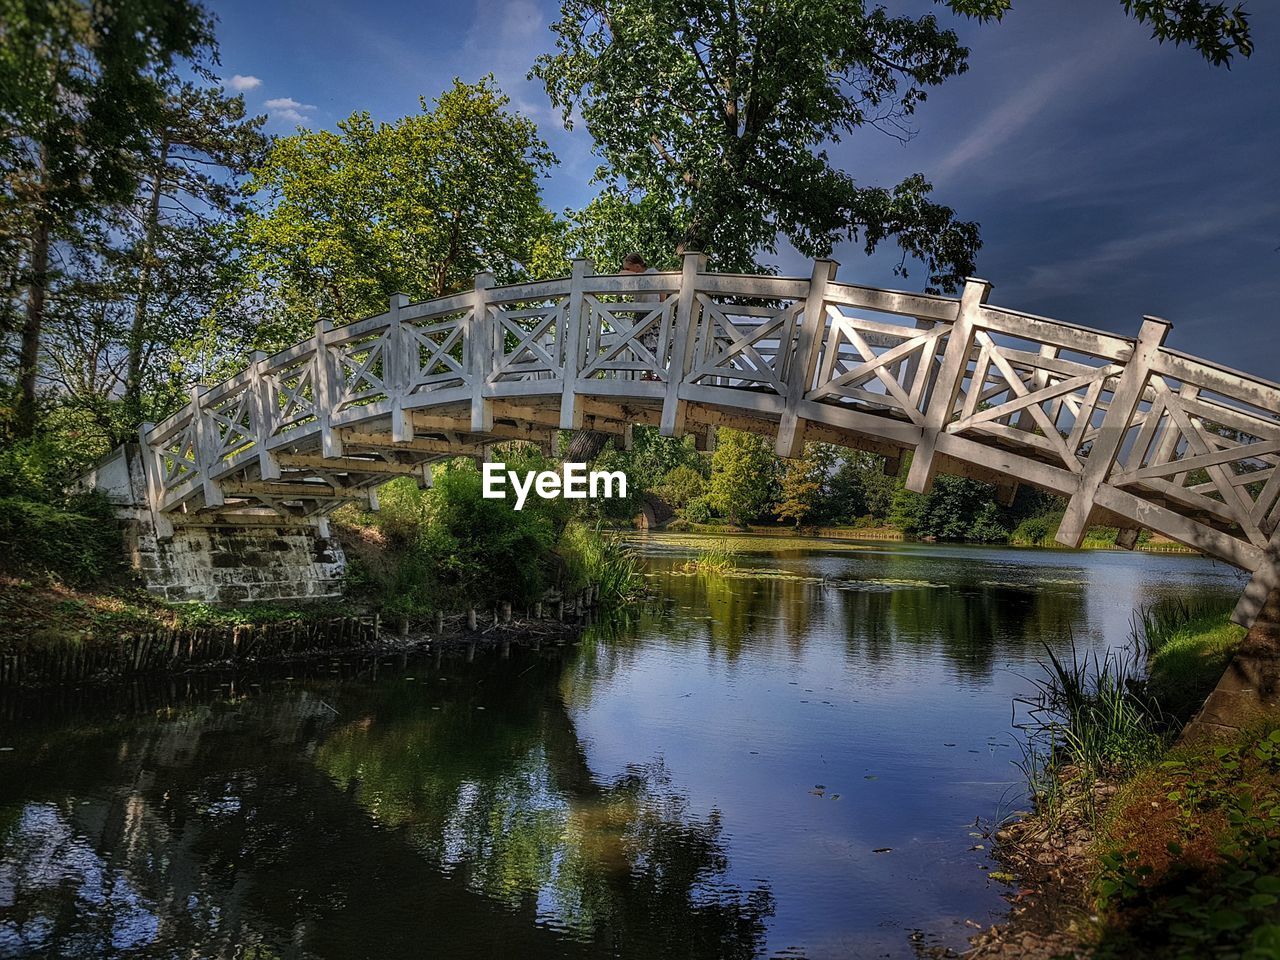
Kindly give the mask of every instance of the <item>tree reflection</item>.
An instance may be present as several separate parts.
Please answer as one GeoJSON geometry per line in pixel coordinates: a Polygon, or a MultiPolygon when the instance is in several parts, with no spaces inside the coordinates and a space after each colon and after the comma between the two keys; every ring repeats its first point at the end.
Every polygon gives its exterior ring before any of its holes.
{"type": "Polygon", "coordinates": [[[346,726],[327,738],[316,761],[386,827],[402,830],[416,849],[472,890],[613,956],[750,957],[759,950],[773,900],[764,887],[745,892],[729,885],[719,815],[695,816],[661,764],[631,767],[616,780],[601,785],[591,774],[571,721],[553,683],[546,686],[504,687],[494,695],[432,704],[412,695],[396,694],[379,704],[377,714],[346,726]]]}
{"type": "Polygon", "coordinates": [[[117,723],[60,727],[8,753],[26,776],[0,782],[0,943],[2,956],[234,958],[480,956],[748,957],[759,952],[773,899],[764,887],[745,892],[730,887],[718,814],[695,815],[661,767],[636,767],[607,785],[595,781],[559,695],[558,659],[444,663],[441,672],[368,684],[334,684],[184,709],[176,714],[117,723]]]}

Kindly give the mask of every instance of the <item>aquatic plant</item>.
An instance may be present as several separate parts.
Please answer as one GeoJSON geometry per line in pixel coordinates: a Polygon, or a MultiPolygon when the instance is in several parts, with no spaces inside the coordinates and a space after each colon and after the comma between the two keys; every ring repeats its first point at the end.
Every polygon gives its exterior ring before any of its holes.
{"type": "Polygon", "coordinates": [[[607,607],[620,605],[638,597],[642,592],[641,561],[635,551],[618,535],[604,532],[599,524],[592,526],[579,522],[571,522],[565,529],[557,546],[557,552],[565,566],[565,587],[572,591],[589,585],[597,588],[600,605],[607,607]]]}
{"type": "Polygon", "coordinates": [[[736,565],[739,555],[729,545],[726,541],[719,541],[699,551],[697,555],[684,564],[684,570],[691,571],[721,573],[731,569],[736,565]]]}
{"type": "Polygon", "coordinates": [[[1023,767],[1035,774],[1030,783],[1033,788],[1047,777],[1058,777],[1071,770],[1087,781],[1130,773],[1159,756],[1165,744],[1167,724],[1158,705],[1146,697],[1136,659],[1115,651],[1079,656],[1073,640],[1069,662],[1046,646],[1047,662],[1041,661],[1045,672],[1033,680],[1034,693],[1015,699],[1015,705],[1026,709],[1025,719],[1015,725],[1024,732],[1029,759],[1023,767]]]}

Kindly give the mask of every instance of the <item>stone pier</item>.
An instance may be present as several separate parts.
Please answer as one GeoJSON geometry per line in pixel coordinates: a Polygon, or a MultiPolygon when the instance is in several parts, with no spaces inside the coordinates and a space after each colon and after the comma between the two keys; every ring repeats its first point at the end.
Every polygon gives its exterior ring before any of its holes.
{"type": "Polygon", "coordinates": [[[120,447],[80,481],[82,489],[96,489],[108,497],[125,526],[125,544],[132,565],[151,592],[170,601],[199,601],[220,605],[289,601],[309,601],[339,596],[346,560],[340,544],[329,535],[327,520],[320,518],[286,518],[267,510],[252,518],[240,513],[233,524],[223,524],[194,515],[170,514],[172,536],[160,536],[146,498],[146,482],[137,446],[120,447]]]}

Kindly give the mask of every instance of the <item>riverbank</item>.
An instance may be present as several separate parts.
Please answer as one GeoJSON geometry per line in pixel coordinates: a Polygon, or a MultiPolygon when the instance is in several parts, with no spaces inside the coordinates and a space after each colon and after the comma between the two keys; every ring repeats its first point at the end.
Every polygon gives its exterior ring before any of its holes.
{"type": "Polygon", "coordinates": [[[1030,766],[1036,782],[1033,811],[996,831],[996,856],[1018,882],[1008,922],[972,938],[971,958],[1132,957],[1167,958],[1229,956],[1260,960],[1280,956],[1280,759],[1280,711],[1258,716],[1247,726],[1219,739],[1186,743],[1174,737],[1216,684],[1234,653],[1255,638],[1227,622],[1226,615],[1184,608],[1147,616],[1138,635],[1149,658],[1150,676],[1141,690],[1119,674],[1058,692],[1076,700],[1062,714],[1053,754],[1030,766]],[[1106,716],[1110,729],[1088,729],[1106,716]]]}
{"type": "Polygon", "coordinates": [[[486,612],[436,616],[430,628],[411,629],[402,620],[389,630],[378,611],[347,603],[321,603],[305,607],[259,606],[224,611],[199,604],[170,604],[125,584],[78,589],[55,581],[0,576],[0,624],[6,624],[7,635],[0,637],[0,687],[40,687],[69,683],[107,683],[147,674],[181,674],[253,664],[458,647],[472,657],[477,649],[567,642],[593,614],[591,590],[569,599],[560,598],[516,612],[509,605],[486,612]]]}
{"type": "MultiPolygon", "coordinates": [[[[665,527],[664,531],[712,536],[750,535],[783,538],[787,537],[894,542],[933,542],[928,540],[914,540],[905,536],[900,530],[885,525],[873,526],[847,525],[823,526],[760,525],[698,524],[678,521],[665,527]]],[[[1167,538],[1153,534],[1137,541],[1132,549],[1139,552],[1200,556],[1199,552],[1167,538]]],[[[1100,528],[1088,535],[1079,550],[1125,550],[1116,542],[1116,531],[1100,528]]],[[[1013,540],[997,545],[1019,548],[1070,550],[1050,537],[1034,541],[1013,540]]],[[[968,541],[953,541],[961,544],[968,541]]]]}

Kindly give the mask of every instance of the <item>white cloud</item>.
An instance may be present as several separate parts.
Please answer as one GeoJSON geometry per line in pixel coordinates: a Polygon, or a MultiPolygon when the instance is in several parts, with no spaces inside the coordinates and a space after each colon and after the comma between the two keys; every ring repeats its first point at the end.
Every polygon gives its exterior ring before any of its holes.
{"type": "Polygon", "coordinates": [[[269,111],[272,118],[276,120],[291,122],[297,124],[308,123],[311,119],[308,114],[316,109],[315,105],[302,103],[290,97],[267,99],[264,104],[269,111]]]}
{"type": "Polygon", "coordinates": [[[255,76],[234,74],[226,84],[233,90],[237,92],[245,92],[253,90],[259,87],[262,83],[261,79],[255,76]]]}
{"type": "Polygon", "coordinates": [[[1008,167],[1009,148],[1012,143],[1023,153],[1034,146],[1034,141],[1018,141],[1022,135],[1044,118],[1061,119],[1064,105],[1079,106],[1107,93],[1109,86],[1105,79],[1116,72],[1133,68],[1133,56],[1122,57],[1132,38],[1122,31],[1096,30],[1072,41],[1074,49],[1063,53],[1053,65],[1039,69],[984,117],[976,121],[969,133],[929,168],[934,183],[942,183],[966,168],[992,165],[1004,172],[1008,167]]]}

